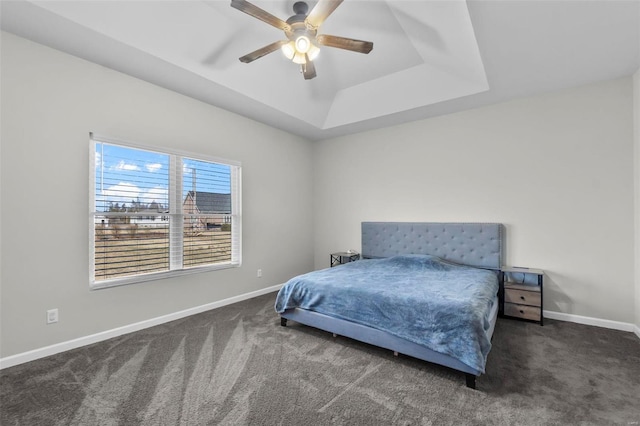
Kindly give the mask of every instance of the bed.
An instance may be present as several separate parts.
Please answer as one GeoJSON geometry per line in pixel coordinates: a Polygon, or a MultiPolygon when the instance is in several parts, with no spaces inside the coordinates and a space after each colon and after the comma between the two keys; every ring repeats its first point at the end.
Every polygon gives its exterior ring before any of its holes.
{"type": "Polygon", "coordinates": [[[476,389],[476,377],[484,373],[499,306],[497,295],[501,277],[500,269],[503,257],[503,225],[495,223],[440,223],[362,222],[362,260],[294,277],[279,290],[275,306],[284,327],[290,320],[406,355],[464,372],[467,386],[476,389]]]}

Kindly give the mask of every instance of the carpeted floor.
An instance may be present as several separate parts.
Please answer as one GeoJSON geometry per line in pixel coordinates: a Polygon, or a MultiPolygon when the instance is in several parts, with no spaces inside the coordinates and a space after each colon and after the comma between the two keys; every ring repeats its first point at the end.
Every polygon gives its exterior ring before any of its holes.
{"type": "Polygon", "coordinates": [[[275,293],[4,370],[0,374],[1,425],[201,425],[212,424],[237,425],[316,425],[339,424],[362,425],[414,425],[467,424],[526,425],[609,424],[632,425],[640,423],[640,340],[634,334],[550,320],[544,326],[499,318],[485,374],[478,379],[478,390],[467,389],[463,373],[402,356],[396,357],[390,352],[289,322],[288,328],[281,327],[273,308],[275,293]]]}

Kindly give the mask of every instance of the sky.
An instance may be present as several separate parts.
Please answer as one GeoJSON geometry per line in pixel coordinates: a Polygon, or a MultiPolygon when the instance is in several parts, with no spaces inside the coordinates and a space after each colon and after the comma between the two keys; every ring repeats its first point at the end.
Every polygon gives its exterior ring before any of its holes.
{"type": "MultiPolygon", "coordinates": [[[[95,179],[96,211],[107,211],[112,203],[130,207],[133,202],[140,202],[144,208],[152,203],[160,204],[168,210],[169,197],[170,155],[166,154],[140,150],[96,141],[95,162],[95,179]]],[[[191,159],[184,157],[182,161],[182,199],[184,199],[188,191],[195,189],[197,191],[221,193],[231,193],[230,186],[231,172],[230,167],[226,165],[191,159]]]]}

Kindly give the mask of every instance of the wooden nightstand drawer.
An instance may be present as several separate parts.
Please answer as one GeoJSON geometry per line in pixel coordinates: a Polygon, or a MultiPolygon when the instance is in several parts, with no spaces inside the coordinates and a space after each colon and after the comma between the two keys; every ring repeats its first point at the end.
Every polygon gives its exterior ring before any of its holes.
{"type": "Polygon", "coordinates": [[[544,276],[545,272],[541,269],[507,266],[501,267],[499,298],[501,310],[499,312],[500,316],[517,318],[527,320],[537,321],[542,327],[544,320],[543,316],[544,308],[543,285],[544,276]]]}
{"type": "Polygon", "coordinates": [[[511,303],[504,303],[504,314],[508,316],[520,318],[537,321],[540,321],[541,317],[541,308],[537,307],[522,305],[511,303]]]}
{"type": "Polygon", "coordinates": [[[541,307],[541,296],[539,291],[531,291],[509,288],[505,285],[504,295],[504,299],[505,303],[520,304],[541,307]]]}

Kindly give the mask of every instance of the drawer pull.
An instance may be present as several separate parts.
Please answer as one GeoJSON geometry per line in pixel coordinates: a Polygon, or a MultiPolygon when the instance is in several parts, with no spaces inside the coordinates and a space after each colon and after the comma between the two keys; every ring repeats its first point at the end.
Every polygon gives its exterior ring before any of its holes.
{"type": "Polygon", "coordinates": [[[524,296],[520,296],[520,297],[521,300],[525,300],[525,297],[524,296]]]}
{"type": "Polygon", "coordinates": [[[519,310],[520,313],[523,314],[524,314],[524,311],[523,310],[519,310]]]}

